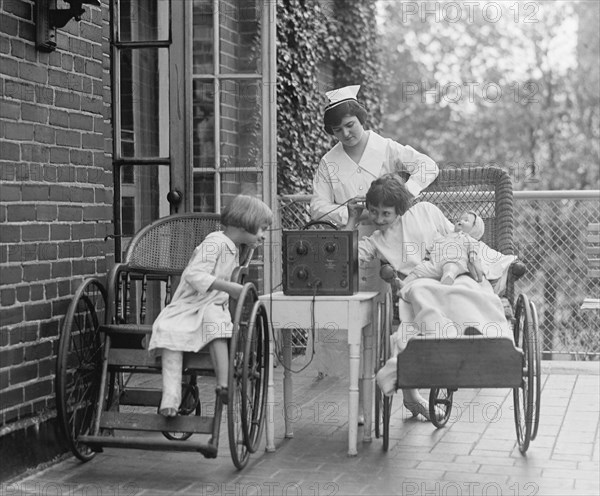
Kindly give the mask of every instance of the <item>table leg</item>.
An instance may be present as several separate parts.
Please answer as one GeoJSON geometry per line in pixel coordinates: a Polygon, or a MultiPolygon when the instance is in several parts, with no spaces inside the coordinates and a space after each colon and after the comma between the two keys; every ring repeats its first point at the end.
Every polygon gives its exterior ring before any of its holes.
{"type": "Polygon", "coordinates": [[[363,359],[363,377],[362,381],[363,397],[363,410],[364,418],[363,441],[368,442],[372,441],[371,433],[372,427],[373,396],[374,374],[374,348],[373,343],[374,339],[373,332],[373,325],[368,325],[363,330],[363,348],[364,352],[363,359]]]}
{"type": "Polygon", "coordinates": [[[269,347],[269,359],[267,393],[267,408],[266,415],[267,413],[266,424],[266,443],[265,452],[275,452],[274,433],[274,389],[274,362],[275,358],[274,349],[274,343],[273,336],[271,336],[269,347]]]}
{"type": "Polygon", "coordinates": [[[283,358],[284,376],[283,385],[284,407],[285,433],[285,438],[293,438],[293,432],[292,423],[289,417],[293,403],[293,388],[291,367],[292,365],[292,329],[281,328],[283,343],[283,358]]]}
{"type": "Polygon", "coordinates": [[[358,419],[359,397],[359,391],[358,384],[359,380],[360,358],[360,339],[358,343],[349,342],[349,383],[348,416],[349,428],[348,441],[349,445],[348,456],[357,456],[358,419]]]}

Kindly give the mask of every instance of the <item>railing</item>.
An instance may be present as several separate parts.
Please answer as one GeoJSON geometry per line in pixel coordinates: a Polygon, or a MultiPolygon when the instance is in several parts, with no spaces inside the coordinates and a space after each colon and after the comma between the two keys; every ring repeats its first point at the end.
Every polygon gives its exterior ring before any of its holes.
{"type": "MultiPolygon", "coordinates": [[[[587,257],[585,251],[585,236],[587,223],[600,221],[600,191],[515,191],[515,226],[514,239],[517,256],[526,264],[528,271],[516,284],[516,294],[525,293],[537,306],[544,358],[554,358],[584,360],[596,360],[600,358],[600,312],[580,311],[580,305],[586,297],[600,295],[599,283],[587,278],[587,257]]],[[[282,195],[279,202],[285,212],[281,220],[282,229],[297,229],[311,219],[307,210],[311,195],[282,195]]],[[[302,347],[302,335],[297,335],[297,347],[302,347]]]]}

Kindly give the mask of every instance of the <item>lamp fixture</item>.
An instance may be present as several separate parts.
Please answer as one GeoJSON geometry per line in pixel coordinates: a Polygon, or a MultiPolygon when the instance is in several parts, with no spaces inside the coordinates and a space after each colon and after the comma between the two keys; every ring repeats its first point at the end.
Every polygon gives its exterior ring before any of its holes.
{"type": "Polygon", "coordinates": [[[99,7],[101,5],[99,0],[64,0],[69,4],[69,8],[64,8],[60,9],[56,8],[56,0],[37,0],[35,4],[36,6],[36,44],[39,49],[45,51],[53,51],[56,47],[56,29],[64,27],[72,18],[79,22],[82,16],[86,11],[82,5],[90,5],[99,7]]]}

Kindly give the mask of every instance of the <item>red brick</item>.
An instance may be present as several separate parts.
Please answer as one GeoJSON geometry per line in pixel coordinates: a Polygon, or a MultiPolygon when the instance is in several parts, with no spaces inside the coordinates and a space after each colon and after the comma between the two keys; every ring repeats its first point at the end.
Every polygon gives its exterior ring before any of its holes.
{"type": "Polygon", "coordinates": [[[3,264],[7,263],[8,259],[8,249],[7,245],[0,245],[0,264],[3,264]]]}
{"type": "Polygon", "coordinates": [[[9,384],[9,371],[7,370],[4,370],[0,371],[0,390],[4,390],[8,388],[9,384]]]}
{"type": "Polygon", "coordinates": [[[71,92],[67,92],[56,90],[55,93],[55,106],[65,108],[77,110],[81,110],[81,98],[78,94],[71,92]]]}
{"type": "Polygon", "coordinates": [[[0,185],[0,200],[7,202],[13,202],[21,200],[21,185],[17,184],[9,184],[5,183],[0,185]]]}
{"type": "Polygon", "coordinates": [[[23,281],[29,282],[48,279],[50,278],[50,269],[51,267],[49,263],[42,263],[38,264],[24,265],[23,268],[23,281]]]}
{"type": "MultiPolygon", "coordinates": [[[[34,127],[34,133],[35,141],[37,142],[51,144],[55,144],[55,133],[56,133],[55,129],[49,126],[36,124],[34,127]]],[[[51,151],[51,157],[52,155],[52,149],[51,151]]]]}
{"type": "Polygon", "coordinates": [[[20,365],[11,369],[10,377],[10,381],[12,385],[16,385],[25,382],[38,378],[38,368],[37,363],[29,363],[27,364],[20,365]]]}
{"type": "Polygon", "coordinates": [[[84,224],[74,224],[72,227],[72,240],[90,239],[95,237],[95,224],[86,223],[84,224]]]}
{"type": "Polygon", "coordinates": [[[29,285],[25,285],[27,286],[19,286],[16,288],[16,292],[17,300],[20,302],[24,302],[29,301],[30,289],[29,285]]]}
{"type": "Polygon", "coordinates": [[[5,2],[3,6],[4,10],[9,13],[17,17],[27,20],[32,20],[32,5],[21,1],[19,2],[14,1],[12,2],[5,2]]]}
{"type": "Polygon", "coordinates": [[[47,122],[48,118],[48,109],[39,105],[34,105],[26,103],[23,103],[21,107],[21,116],[22,120],[26,121],[39,122],[43,123],[47,122]]]}
{"type": "MultiPolygon", "coordinates": [[[[0,160],[19,161],[20,159],[20,148],[18,144],[7,141],[3,141],[2,146],[0,146],[0,160]]],[[[4,172],[2,172],[2,176],[5,176],[4,172]]],[[[2,168],[6,167],[3,163],[2,168]]]]}
{"type": "Polygon", "coordinates": [[[7,220],[10,222],[15,222],[26,221],[31,220],[35,218],[35,205],[25,205],[21,204],[19,205],[8,205],[7,210],[7,220]]]}
{"type": "Polygon", "coordinates": [[[31,401],[38,398],[52,394],[52,380],[40,380],[33,383],[25,386],[24,390],[25,401],[31,401]]]}
{"type": "Polygon", "coordinates": [[[40,339],[58,337],[60,331],[59,320],[48,320],[40,323],[39,335],[40,339]]]}
{"type": "Polygon", "coordinates": [[[53,350],[51,341],[45,341],[31,346],[25,347],[24,352],[24,357],[23,361],[28,362],[38,361],[44,358],[51,357],[53,350]]]}
{"type": "MultiPolygon", "coordinates": [[[[3,101],[0,107],[0,117],[13,120],[18,120],[20,116],[20,110],[21,106],[19,104],[11,102],[3,101]]],[[[4,142],[3,145],[4,147],[4,142]]]]}
{"type": "Polygon", "coordinates": [[[68,186],[60,185],[50,185],[49,200],[54,201],[66,201],[70,200],[70,189],[68,186]]]}
{"type": "Polygon", "coordinates": [[[4,225],[0,230],[0,241],[3,243],[15,243],[21,241],[21,226],[17,225],[4,225]]]}
{"type": "Polygon", "coordinates": [[[77,147],[81,147],[81,133],[75,131],[67,130],[56,130],[56,144],[60,146],[77,147]]]}
{"type": "Polygon", "coordinates": [[[81,222],[83,214],[81,207],[75,207],[59,205],[58,210],[58,221],[70,221],[81,222]]]}
{"type": "MultiPolygon", "coordinates": [[[[14,37],[18,34],[18,22],[15,18],[8,16],[4,14],[0,14],[0,24],[2,28],[3,35],[6,35],[14,37]]],[[[4,60],[0,60],[0,68],[4,64],[4,60]]],[[[16,73],[12,74],[16,76],[16,73]]]]}
{"type": "Polygon", "coordinates": [[[71,302],[72,298],[53,300],[51,304],[52,308],[52,315],[65,315],[71,302]]]}
{"type": "Polygon", "coordinates": [[[8,245],[8,258],[9,262],[29,262],[37,260],[38,255],[37,244],[26,244],[18,243],[20,244],[8,245]]]}
{"type": "Polygon", "coordinates": [[[9,121],[4,124],[5,134],[5,138],[9,140],[22,141],[29,141],[33,140],[34,136],[34,128],[32,124],[20,123],[14,123],[9,121]]]}
{"type": "Polygon", "coordinates": [[[55,147],[50,150],[50,163],[69,164],[69,152],[68,148],[60,147],[55,147]]]}
{"type": "Polygon", "coordinates": [[[21,152],[23,160],[34,162],[37,162],[31,166],[35,166],[35,170],[31,173],[33,181],[45,181],[44,171],[46,162],[48,162],[50,151],[48,146],[37,144],[21,144],[21,152]]]}
{"type": "Polygon", "coordinates": [[[47,377],[55,374],[56,366],[56,359],[53,355],[53,358],[43,359],[38,362],[38,372],[40,377],[47,377]]]}
{"type": "MultiPolygon", "coordinates": [[[[69,277],[72,275],[72,263],[69,261],[65,261],[61,262],[57,262],[52,264],[52,278],[69,277]]],[[[70,293],[70,285],[69,281],[58,282],[59,296],[63,296],[70,293]]],[[[60,245],[59,250],[60,252],[60,245]]]]}
{"type": "Polygon", "coordinates": [[[57,244],[53,243],[41,243],[38,247],[38,260],[56,260],[57,258],[58,248],[57,244]]]}
{"type": "Polygon", "coordinates": [[[69,127],[69,116],[68,112],[60,110],[54,109],[50,109],[49,120],[49,124],[51,125],[63,127],[69,127]]]}
{"type": "Polygon", "coordinates": [[[15,284],[22,281],[22,267],[18,266],[11,266],[7,267],[3,265],[0,269],[0,285],[15,284]]]}
{"type": "MultiPolygon", "coordinates": [[[[30,295],[31,301],[38,301],[44,298],[44,286],[40,284],[36,284],[38,285],[32,285],[30,291],[30,295]]],[[[27,315],[27,310],[26,312],[26,317],[27,315]]]]}
{"type": "Polygon", "coordinates": [[[49,105],[54,105],[54,92],[52,88],[47,86],[42,86],[38,85],[35,89],[36,99],[37,103],[49,105]]]}
{"type": "Polygon", "coordinates": [[[49,224],[26,224],[21,227],[22,235],[22,239],[24,242],[31,241],[38,241],[47,240],[49,237],[49,224]]]}
{"type": "Polygon", "coordinates": [[[56,298],[58,294],[57,286],[57,282],[50,282],[45,284],[45,292],[46,298],[51,299],[56,298]]]}
{"type": "Polygon", "coordinates": [[[19,328],[19,332],[15,332],[13,337],[11,339],[11,345],[26,343],[26,344],[36,342],[39,340],[38,324],[29,324],[19,328]]]}
{"type": "Polygon", "coordinates": [[[0,303],[2,307],[7,307],[11,306],[15,303],[16,299],[16,293],[14,288],[8,288],[0,290],[0,303]]]}
{"type": "MultiPolygon", "coordinates": [[[[0,404],[2,404],[2,408],[8,410],[10,406],[14,406],[23,402],[24,393],[22,387],[16,387],[18,388],[8,389],[0,391],[0,404]]],[[[6,419],[10,418],[7,415],[6,419]]]]}
{"type": "Polygon", "coordinates": [[[47,69],[41,66],[27,63],[23,62],[19,62],[19,74],[21,78],[26,81],[30,81],[42,84],[46,84],[48,78],[47,75],[47,69]]]}
{"type": "Polygon", "coordinates": [[[49,196],[49,188],[47,185],[25,184],[22,187],[22,197],[23,201],[44,201],[48,200],[49,196]]]}
{"type": "Polygon", "coordinates": [[[57,205],[36,205],[36,220],[41,221],[52,221],[57,219],[57,205]]]}
{"type": "Polygon", "coordinates": [[[78,114],[74,113],[70,115],[69,123],[71,128],[74,129],[91,131],[93,130],[94,120],[91,116],[83,114],[78,114]]]}
{"type": "Polygon", "coordinates": [[[24,354],[23,351],[23,347],[17,347],[13,348],[6,348],[0,351],[0,362],[3,368],[15,365],[22,363],[24,354]]]}
{"type": "Polygon", "coordinates": [[[25,307],[25,318],[27,321],[42,320],[49,319],[52,315],[52,303],[48,302],[43,303],[29,304],[25,307]]]}
{"type": "Polygon", "coordinates": [[[54,224],[50,226],[51,234],[50,239],[54,241],[58,241],[70,239],[71,235],[71,230],[69,225],[61,224],[54,224]]]}

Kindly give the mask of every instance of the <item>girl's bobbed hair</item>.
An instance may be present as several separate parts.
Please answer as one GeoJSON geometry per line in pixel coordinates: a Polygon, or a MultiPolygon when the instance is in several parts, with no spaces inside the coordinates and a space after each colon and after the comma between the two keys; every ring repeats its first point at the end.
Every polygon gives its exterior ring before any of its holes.
{"type": "Polygon", "coordinates": [[[366,194],[366,202],[367,208],[370,206],[377,206],[394,207],[397,214],[402,215],[412,206],[414,197],[404,185],[404,180],[399,174],[390,173],[382,176],[373,181],[369,189],[366,194]]]}
{"type": "Polygon", "coordinates": [[[223,226],[243,228],[250,233],[256,234],[261,226],[271,225],[273,221],[273,214],[270,208],[262,201],[256,197],[245,195],[237,195],[232,200],[227,207],[224,208],[221,215],[221,222],[223,226]]]}
{"type": "Polygon", "coordinates": [[[326,109],[323,118],[325,131],[329,134],[333,136],[333,127],[340,125],[343,118],[348,115],[356,116],[360,123],[364,126],[367,120],[368,115],[366,110],[355,100],[348,100],[335,105],[330,108],[326,109]]]}

